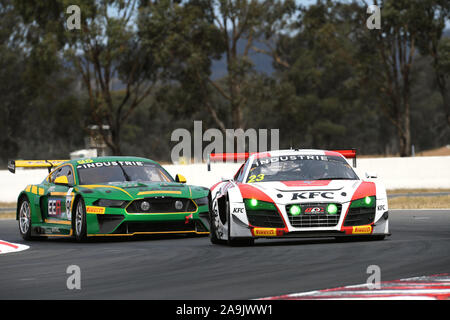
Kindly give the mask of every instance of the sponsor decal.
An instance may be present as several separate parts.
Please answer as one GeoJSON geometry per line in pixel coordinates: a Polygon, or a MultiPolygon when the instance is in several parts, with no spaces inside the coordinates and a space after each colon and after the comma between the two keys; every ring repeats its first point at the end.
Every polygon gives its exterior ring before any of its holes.
{"type": "Polygon", "coordinates": [[[244,213],[244,208],[238,207],[233,209],[233,213],[244,213]]]}
{"type": "Polygon", "coordinates": [[[86,212],[90,214],[104,214],[105,212],[105,207],[90,206],[86,206],[86,212]]]}
{"type": "Polygon", "coordinates": [[[79,164],[77,165],[77,169],[84,169],[101,167],[118,166],[118,165],[125,166],[144,166],[144,162],[138,161],[106,161],[104,162],[98,162],[79,164]]]}
{"type": "Polygon", "coordinates": [[[304,212],[306,213],[304,214],[320,214],[325,213],[325,207],[310,207],[306,208],[304,212]]]}
{"type": "Polygon", "coordinates": [[[185,224],[188,224],[190,219],[193,219],[193,213],[191,213],[191,214],[185,217],[185,224]]]}
{"type": "Polygon", "coordinates": [[[288,156],[283,156],[271,157],[260,159],[255,160],[252,166],[257,166],[264,165],[277,162],[291,161],[302,160],[315,160],[328,161],[328,157],[324,155],[290,155],[288,156]]]}
{"type": "Polygon", "coordinates": [[[324,198],[327,199],[334,199],[334,192],[320,192],[316,191],[314,192],[297,192],[292,194],[292,196],[291,200],[306,199],[324,198]]]}
{"type": "Polygon", "coordinates": [[[253,230],[253,234],[256,236],[277,236],[277,229],[275,228],[254,228],[253,230]]]}
{"type": "Polygon", "coordinates": [[[52,216],[55,217],[61,216],[62,211],[61,208],[61,200],[49,200],[48,203],[48,216],[52,216]]]}
{"type": "Polygon", "coordinates": [[[368,225],[370,226],[356,226],[352,228],[352,234],[371,234],[372,232],[372,226],[368,225]]]}

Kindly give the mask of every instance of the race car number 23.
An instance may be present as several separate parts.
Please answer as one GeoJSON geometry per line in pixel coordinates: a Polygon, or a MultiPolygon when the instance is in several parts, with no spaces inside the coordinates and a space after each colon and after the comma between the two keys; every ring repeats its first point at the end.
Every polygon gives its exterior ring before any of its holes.
{"type": "Polygon", "coordinates": [[[252,175],[248,177],[247,183],[259,182],[263,180],[264,180],[264,174],[260,174],[256,175],[252,175]]]}

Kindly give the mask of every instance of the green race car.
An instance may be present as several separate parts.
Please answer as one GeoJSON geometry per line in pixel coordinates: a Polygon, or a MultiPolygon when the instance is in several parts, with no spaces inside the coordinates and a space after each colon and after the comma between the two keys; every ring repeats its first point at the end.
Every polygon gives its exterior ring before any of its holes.
{"type": "Polygon", "coordinates": [[[99,157],[98,158],[71,160],[39,160],[29,161],[23,160],[9,161],[8,168],[14,174],[17,167],[32,168],[49,168],[49,174],[40,184],[27,186],[18,196],[16,217],[22,237],[27,241],[40,236],[75,237],[79,242],[93,236],[130,236],[140,234],[189,233],[200,234],[208,234],[209,189],[203,187],[186,185],[186,179],[181,175],[176,175],[175,179],[159,164],[149,159],[134,157],[99,157]]]}

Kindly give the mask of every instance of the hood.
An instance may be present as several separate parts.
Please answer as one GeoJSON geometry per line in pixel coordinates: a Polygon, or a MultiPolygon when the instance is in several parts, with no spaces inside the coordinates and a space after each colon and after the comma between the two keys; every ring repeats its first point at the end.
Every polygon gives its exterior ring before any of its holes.
{"type": "Polygon", "coordinates": [[[78,186],[79,191],[86,197],[91,197],[109,199],[119,199],[123,200],[138,199],[150,197],[157,197],[166,196],[182,198],[198,198],[208,196],[208,189],[201,187],[194,186],[173,182],[129,182],[121,182],[98,185],[82,185],[78,186]]]}
{"type": "MultiPolygon", "coordinates": [[[[362,180],[319,180],[311,181],[285,181],[263,182],[248,184],[264,193],[275,202],[280,204],[299,203],[324,202],[335,202],[342,203],[350,201],[352,199],[362,183],[362,180]]],[[[372,190],[368,190],[368,193],[372,193],[372,190]]]]}

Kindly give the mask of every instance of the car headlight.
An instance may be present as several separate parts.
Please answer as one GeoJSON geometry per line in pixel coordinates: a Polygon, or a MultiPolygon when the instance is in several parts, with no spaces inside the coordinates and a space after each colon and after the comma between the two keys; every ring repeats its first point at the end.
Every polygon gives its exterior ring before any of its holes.
{"type": "Polygon", "coordinates": [[[127,202],[125,201],[120,200],[104,199],[101,199],[97,200],[93,203],[95,206],[106,207],[120,208],[127,202]]]}
{"type": "Polygon", "coordinates": [[[245,206],[246,210],[277,210],[276,206],[273,203],[259,200],[252,198],[250,199],[244,199],[245,206]]]}
{"type": "Polygon", "coordinates": [[[197,206],[208,205],[209,202],[208,197],[207,195],[206,197],[198,198],[199,199],[194,199],[194,200],[197,205],[197,206]]]}
{"type": "Polygon", "coordinates": [[[368,196],[355,200],[352,201],[350,207],[365,207],[370,208],[375,207],[376,203],[376,197],[374,196],[368,196]]]}

